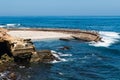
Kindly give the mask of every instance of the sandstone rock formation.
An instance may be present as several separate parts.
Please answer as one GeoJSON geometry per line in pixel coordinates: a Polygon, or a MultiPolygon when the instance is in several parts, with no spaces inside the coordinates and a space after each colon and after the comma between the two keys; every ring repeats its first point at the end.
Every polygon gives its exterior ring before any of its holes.
{"type": "Polygon", "coordinates": [[[1,28],[0,31],[0,49],[1,47],[0,52],[1,54],[0,55],[1,59],[0,57],[0,64],[2,64],[6,62],[10,62],[13,61],[18,63],[22,63],[37,62],[49,62],[55,60],[59,60],[53,56],[51,52],[51,51],[48,50],[42,51],[37,52],[35,49],[35,48],[31,40],[32,39],[28,39],[16,38],[11,36],[6,33],[8,31],[5,29],[1,28]]]}
{"type": "Polygon", "coordinates": [[[92,35],[94,34],[90,35],[88,34],[90,33],[80,33],[72,35],[73,38],[79,40],[86,41],[90,42],[88,41],[93,41],[97,42],[101,40],[100,36],[98,35],[92,35]]]}

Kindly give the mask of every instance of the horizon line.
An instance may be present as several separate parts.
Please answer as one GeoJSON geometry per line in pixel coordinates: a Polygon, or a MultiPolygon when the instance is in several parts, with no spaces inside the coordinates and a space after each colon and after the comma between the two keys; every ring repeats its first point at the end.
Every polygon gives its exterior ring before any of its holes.
{"type": "Polygon", "coordinates": [[[28,15],[30,16],[24,15],[18,15],[12,16],[14,15],[10,16],[12,15],[6,16],[7,15],[3,16],[0,15],[0,17],[60,17],[58,16],[63,17],[120,17],[120,15],[35,15],[37,16],[33,15],[28,15]]]}

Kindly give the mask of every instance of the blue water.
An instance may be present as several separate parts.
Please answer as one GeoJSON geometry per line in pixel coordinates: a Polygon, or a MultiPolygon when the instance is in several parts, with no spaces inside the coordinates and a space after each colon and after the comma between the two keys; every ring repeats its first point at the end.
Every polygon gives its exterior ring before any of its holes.
{"type": "Polygon", "coordinates": [[[31,64],[29,68],[20,68],[16,69],[16,71],[20,76],[22,80],[120,80],[120,17],[118,16],[110,16],[112,17],[106,16],[108,17],[102,16],[98,16],[100,17],[95,16],[89,17],[91,16],[82,16],[84,17],[76,16],[75,17],[69,16],[67,17],[63,16],[59,17],[48,16],[44,17],[0,17],[0,26],[2,27],[6,27],[6,24],[19,24],[21,25],[16,27],[19,28],[69,28],[89,30],[93,30],[98,31],[105,42],[99,43],[101,42],[95,43],[89,43],[78,41],[71,41],[67,42],[58,40],[52,40],[34,41],[37,50],[42,50],[46,49],[56,51],[62,61],[61,62],[51,63],[44,64],[42,63],[31,64]],[[68,46],[71,48],[68,50],[62,50],[59,48],[64,46],[68,46]]]}

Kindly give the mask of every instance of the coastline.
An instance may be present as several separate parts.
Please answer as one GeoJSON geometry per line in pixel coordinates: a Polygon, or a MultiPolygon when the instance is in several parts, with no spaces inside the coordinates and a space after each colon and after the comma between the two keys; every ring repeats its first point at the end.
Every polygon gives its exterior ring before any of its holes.
{"type": "MultiPolygon", "coordinates": [[[[62,29],[63,30],[59,29],[46,29],[48,28],[40,29],[13,29],[9,30],[2,28],[0,30],[0,48],[2,49],[1,52],[2,54],[0,55],[4,57],[4,56],[3,54],[8,53],[5,56],[7,55],[8,55],[13,62],[13,58],[12,60],[13,57],[15,62],[19,61],[22,62],[23,60],[27,60],[24,62],[36,62],[36,60],[36,58],[38,62],[40,59],[40,61],[44,62],[44,59],[43,57],[42,59],[40,58],[44,55],[41,56],[36,50],[34,45],[32,41],[37,40],[53,39],[57,39],[67,41],[71,40],[71,39],[83,41],[90,42],[92,41],[97,42],[101,40],[101,38],[97,32],[88,31],[78,30],[74,30],[66,29],[68,30],[62,29]],[[39,58],[38,56],[39,54],[39,58]]],[[[54,59],[56,60],[60,60],[58,59],[54,56],[52,54],[51,51],[45,50],[45,53],[48,53],[44,56],[47,56],[47,59],[46,57],[44,58],[48,60],[45,60],[45,62],[53,61],[54,59]],[[51,54],[51,56],[48,57],[49,54],[51,54]],[[50,61],[49,59],[50,57],[50,61]]],[[[1,61],[1,65],[3,62],[4,61],[1,61]]],[[[9,59],[8,57],[7,59],[9,59]]]]}
{"type": "Polygon", "coordinates": [[[8,33],[8,34],[14,37],[19,38],[17,37],[27,39],[37,40],[52,39],[69,38],[67,39],[70,39],[74,37],[72,36],[76,37],[77,35],[77,38],[82,38],[80,39],[84,38],[85,40],[86,37],[89,38],[90,41],[94,41],[99,35],[97,32],[93,31],[88,31],[76,29],[65,29],[51,28],[40,28],[38,29],[32,28],[28,29],[7,29],[10,31],[6,33],[8,33]]]}
{"type": "Polygon", "coordinates": [[[62,38],[69,37],[72,35],[63,33],[53,32],[39,31],[25,31],[19,30],[21,31],[10,31],[7,33],[14,37],[17,37],[27,39],[37,40],[50,39],[57,39],[62,38]]]}

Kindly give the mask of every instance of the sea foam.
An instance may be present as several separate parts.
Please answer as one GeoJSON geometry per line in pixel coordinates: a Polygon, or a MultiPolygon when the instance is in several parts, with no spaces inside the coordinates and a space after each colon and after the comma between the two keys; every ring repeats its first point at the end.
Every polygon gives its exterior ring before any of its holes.
{"type": "Polygon", "coordinates": [[[60,60],[61,61],[57,61],[55,60],[50,63],[54,63],[63,62],[68,61],[66,59],[62,58],[61,59],[59,54],[57,54],[59,53],[53,50],[51,50],[51,52],[53,55],[54,56],[60,60]]]}
{"type": "Polygon", "coordinates": [[[21,25],[22,24],[6,24],[6,27],[10,27],[8,28],[13,27],[17,27],[21,25]]]}
{"type": "Polygon", "coordinates": [[[97,42],[90,42],[89,46],[90,45],[97,47],[108,47],[115,43],[119,41],[120,37],[119,33],[115,32],[110,32],[104,31],[100,31],[99,33],[102,38],[102,43],[101,41],[97,42]]]}
{"type": "Polygon", "coordinates": [[[4,25],[0,25],[0,29],[1,28],[7,27],[4,25]]]}
{"type": "Polygon", "coordinates": [[[4,25],[0,25],[0,28],[6,27],[7,28],[13,28],[21,26],[21,24],[2,24],[4,25]]]}

